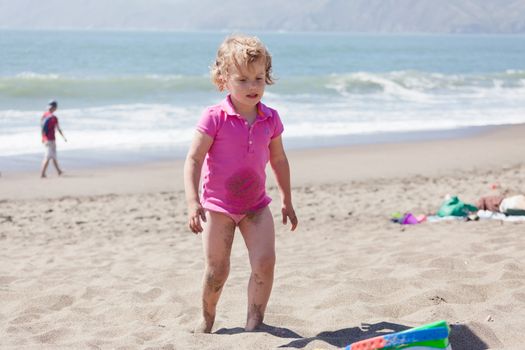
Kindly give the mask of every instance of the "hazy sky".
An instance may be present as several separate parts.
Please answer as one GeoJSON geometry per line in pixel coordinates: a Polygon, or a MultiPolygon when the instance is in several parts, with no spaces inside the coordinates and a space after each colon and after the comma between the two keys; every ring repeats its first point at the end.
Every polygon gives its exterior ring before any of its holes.
{"type": "Polygon", "coordinates": [[[384,32],[512,33],[525,33],[525,0],[271,0],[252,2],[241,0],[29,0],[0,0],[0,28],[22,28],[37,29],[41,28],[122,29],[216,30],[327,31],[384,32]]]}

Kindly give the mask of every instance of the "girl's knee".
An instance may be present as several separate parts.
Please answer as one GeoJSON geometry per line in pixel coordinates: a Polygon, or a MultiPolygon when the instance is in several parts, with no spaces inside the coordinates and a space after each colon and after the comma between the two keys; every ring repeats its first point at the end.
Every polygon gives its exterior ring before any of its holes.
{"type": "Polygon", "coordinates": [[[213,263],[207,265],[205,273],[205,283],[216,291],[220,290],[226,281],[229,273],[229,264],[225,263],[213,264],[213,263]]]}
{"type": "Polygon", "coordinates": [[[276,259],[275,254],[267,254],[253,259],[251,266],[252,264],[252,271],[257,273],[264,274],[270,273],[273,272],[275,264],[276,259]]]}

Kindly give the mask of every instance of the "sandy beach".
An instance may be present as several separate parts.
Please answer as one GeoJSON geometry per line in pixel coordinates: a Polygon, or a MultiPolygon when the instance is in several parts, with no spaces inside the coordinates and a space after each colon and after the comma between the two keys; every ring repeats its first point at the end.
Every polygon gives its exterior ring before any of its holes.
{"type": "Polygon", "coordinates": [[[522,349],[525,320],[525,223],[494,220],[434,222],[404,227],[388,220],[393,212],[436,213],[446,193],[470,203],[485,195],[525,193],[525,125],[492,128],[468,138],[316,149],[288,152],[292,173],[294,204],[301,223],[294,233],[280,223],[278,194],[270,175],[268,184],[277,231],[277,261],[274,287],[265,318],[266,328],[256,333],[243,332],[246,310],[246,288],[249,275],[248,256],[240,234],[235,236],[230,275],[221,298],[213,334],[191,334],[199,316],[201,279],[203,262],[200,237],[187,231],[181,161],[112,168],[71,170],[59,179],[50,168],[47,180],[38,179],[38,173],[4,173],[0,178],[0,349],[337,349],[359,340],[444,319],[450,324],[452,349],[522,349]]]}

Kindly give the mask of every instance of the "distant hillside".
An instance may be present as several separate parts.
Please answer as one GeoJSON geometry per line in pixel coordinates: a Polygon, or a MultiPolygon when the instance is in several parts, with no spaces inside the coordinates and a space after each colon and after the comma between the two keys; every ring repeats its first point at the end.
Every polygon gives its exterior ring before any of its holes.
{"type": "Polygon", "coordinates": [[[38,29],[42,28],[119,29],[223,30],[322,31],[383,32],[457,33],[525,33],[525,0],[318,0],[314,1],[300,0],[271,0],[255,2],[240,0],[110,0],[0,0],[0,28],[19,28],[38,29]]]}

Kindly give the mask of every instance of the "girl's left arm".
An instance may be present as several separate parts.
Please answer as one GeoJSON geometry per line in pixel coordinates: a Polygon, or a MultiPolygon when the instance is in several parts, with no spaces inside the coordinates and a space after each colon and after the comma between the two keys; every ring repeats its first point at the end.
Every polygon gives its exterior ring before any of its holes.
{"type": "Polygon", "coordinates": [[[290,169],[287,157],[285,153],[282,141],[282,137],[278,136],[271,141],[269,146],[270,154],[270,163],[274,173],[281,196],[282,204],[282,220],[283,224],[287,224],[288,217],[292,225],[291,230],[294,231],[299,223],[293,207],[292,201],[290,177],[290,169]]]}

